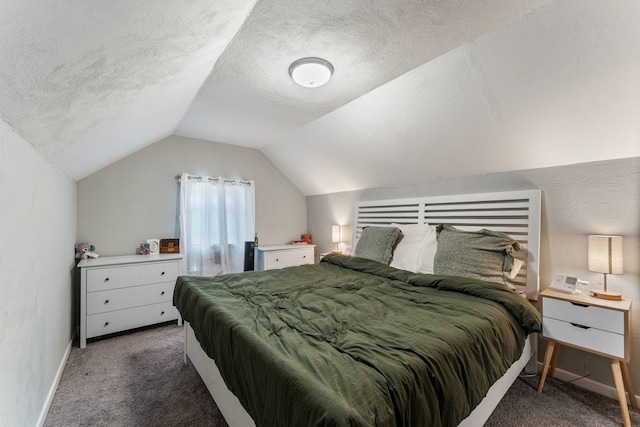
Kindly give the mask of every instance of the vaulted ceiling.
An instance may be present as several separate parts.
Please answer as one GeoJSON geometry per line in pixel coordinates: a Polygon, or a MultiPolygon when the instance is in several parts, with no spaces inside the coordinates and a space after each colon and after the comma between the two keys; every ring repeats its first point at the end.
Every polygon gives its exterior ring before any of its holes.
{"type": "Polygon", "coordinates": [[[461,0],[444,2],[436,0],[324,0],[287,2],[280,0],[229,0],[176,2],[167,0],[88,2],[81,0],[27,1],[0,3],[0,117],[44,156],[77,180],[150,144],[172,134],[261,149],[305,194],[317,194],[495,172],[640,156],[640,2],[633,0],[461,0]],[[331,62],[336,70],[328,85],[311,89],[296,86],[287,73],[292,61],[307,56],[319,56],[331,62]]]}

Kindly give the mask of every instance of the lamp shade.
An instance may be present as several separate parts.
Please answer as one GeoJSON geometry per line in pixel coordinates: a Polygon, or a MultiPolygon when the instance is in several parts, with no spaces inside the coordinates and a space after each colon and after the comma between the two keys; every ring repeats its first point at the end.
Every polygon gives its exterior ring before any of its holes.
{"type": "Polygon", "coordinates": [[[338,225],[333,225],[332,228],[332,243],[340,243],[341,239],[340,232],[340,226],[338,225]]]}
{"type": "Polygon", "coordinates": [[[623,244],[621,236],[593,235],[588,235],[588,270],[590,271],[608,274],[623,274],[623,244]]]}

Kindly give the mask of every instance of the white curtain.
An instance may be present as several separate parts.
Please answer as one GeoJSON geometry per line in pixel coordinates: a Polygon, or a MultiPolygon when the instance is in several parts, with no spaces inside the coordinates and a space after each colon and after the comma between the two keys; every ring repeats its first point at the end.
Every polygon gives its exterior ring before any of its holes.
{"type": "Polygon", "coordinates": [[[181,240],[180,245],[183,250],[183,268],[186,275],[209,276],[244,271],[244,241],[253,241],[255,229],[255,199],[254,182],[231,180],[220,177],[199,177],[183,173],[180,178],[180,222],[181,240]]]}

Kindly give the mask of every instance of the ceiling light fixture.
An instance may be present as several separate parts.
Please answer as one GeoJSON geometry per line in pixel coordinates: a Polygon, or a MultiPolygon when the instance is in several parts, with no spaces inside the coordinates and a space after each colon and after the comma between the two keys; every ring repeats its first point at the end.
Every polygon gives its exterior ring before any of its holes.
{"type": "Polygon", "coordinates": [[[312,88],[321,86],[328,82],[333,73],[334,69],[331,63],[323,59],[314,57],[308,57],[294,61],[289,68],[289,74],[296,83],[304,87],[312,88]]]}

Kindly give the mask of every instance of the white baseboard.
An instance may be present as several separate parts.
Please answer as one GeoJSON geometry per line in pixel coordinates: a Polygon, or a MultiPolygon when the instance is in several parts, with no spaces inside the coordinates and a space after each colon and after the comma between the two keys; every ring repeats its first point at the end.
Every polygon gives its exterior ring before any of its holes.
{"type": "Polygon", "coordinates": [[[54,396],[58,386],[67,361],[71,351],[73,343],[73,337],[69,343],[60,363],[53,382],[50,388],[46,398],[45,403],[40,413],[36,426],[41,427],[43,426],[50,407],[52,403],[54,396]]]}
{"type": "MultiPolygon", "coordinates": [[[[574,385],[613,399],[618,400],[616,388],[611,386],[594,381],[588,378],[579,378],[582,376],[557,368],[556,367],[555,374],[556,378],[563,381],[572,381],[574,385]]],[[[539,372],[542,370],[542,362],[538,362],[539,372]]],[[[636,400],[640,402],[640,397],[636,394],[636,400]]]]}

